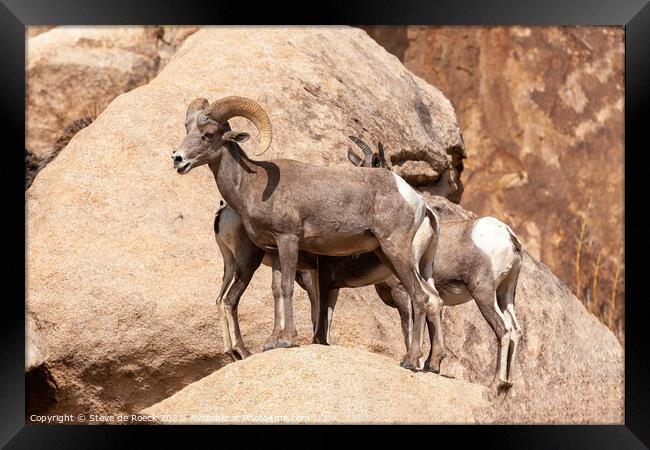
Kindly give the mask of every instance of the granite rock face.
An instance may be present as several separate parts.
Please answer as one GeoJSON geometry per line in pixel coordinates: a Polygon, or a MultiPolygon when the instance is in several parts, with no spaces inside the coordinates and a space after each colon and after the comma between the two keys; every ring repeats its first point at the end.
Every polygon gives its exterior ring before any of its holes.
{"type": "Polygon", "coordinates": [[[176,49],[188,35],[197,30],[197,27],[53,27],[29,27],[27,34],[27,136],[26,149],[41,158],[48,156],[65,129],[78,120],[87,117],[94,118],[117,96],[146,83],[153,78],[171,57],[176,49]]]}

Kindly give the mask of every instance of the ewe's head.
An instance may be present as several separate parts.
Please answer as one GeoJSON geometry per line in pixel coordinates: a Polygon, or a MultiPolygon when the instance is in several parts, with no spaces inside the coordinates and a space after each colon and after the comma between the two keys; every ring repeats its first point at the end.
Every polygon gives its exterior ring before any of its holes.
{"type": "Polygon", "coordinates": [[[363,150],[364,158],[360,158],[353,150],[349,149],[348,152],[348,159],[355,165],[361,167],[388,168],[386,163],[383,145],[379,141],[378,145],[379,153],[374,153],[370,147],[362,140],[353,136],[348,137],[363,150]]]}
{"type": "Polygon", "coordinates": [[[256,126],[260,133],[260,146],[262,153],[267,150],[271,143],[272,137],[272,131],[269,117],[260,105],[249,99],[242,97],[227,97],[217,101],[210,105],[206,99],[202,98],[195,99],[189,104],[186,115],[185,125],[187,134],[179,148],[172,155],[174,166],[179,174],[185,174],[194,168],[215,160],[226,143],[231,142],[242,143],[250,137],[248,133],[231,130],[227,121],[234,117],[243,117],[248,119],[256,126]]]}

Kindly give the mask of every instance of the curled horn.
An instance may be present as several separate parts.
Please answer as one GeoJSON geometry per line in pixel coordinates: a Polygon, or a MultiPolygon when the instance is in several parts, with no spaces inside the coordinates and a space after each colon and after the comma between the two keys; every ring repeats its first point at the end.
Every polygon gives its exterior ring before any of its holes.
{"type": "Polygon", "coordinates": [[[206,114],[214,120],[223,125],[230,119],[234,117],[243,117],[251,121],[257,128],[260,134],[260,146],[261,152],[255,154],[258,156],[264,153],[270,146],[272,139],[272,128],[270,120],[267,114],[259,104],[248,98],[236,96],[229,96],[216,101],[206,110],[206,114]]]}
{"type": "Polygon", "coordinates": [[[382,164],[385,163],[385,157],[384,148],[381,142],[378,142],[378,149],[380,158],[382,162],[382,164]]]}
{"type": "Polygon", "coordinates": [[[350,140],[351,140],[360,147],[364,154],[366,158],[371,158],[373,153],[372,149],[364,142],[358,138],[357,138],[353,136],[348,136],[350,140]]]}

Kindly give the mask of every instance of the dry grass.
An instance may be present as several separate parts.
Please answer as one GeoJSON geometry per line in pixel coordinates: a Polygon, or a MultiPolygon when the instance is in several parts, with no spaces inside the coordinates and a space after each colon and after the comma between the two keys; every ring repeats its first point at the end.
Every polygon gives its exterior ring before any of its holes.
{"type": "Polygon", "coordinates": [[[575,270],[575,283],[574,292],[577,298],[584,304],[588,311],[597,317],[618,337],[619,341],[624,342],[624,287],[622,281],[622,276],[624,268],[622,255],[612,256],[603,248],[596,249],[596,244],[588,238],[589,232],[587,221],[583,218],[580,226],[580,230],[576,243],[576,252],[574,260],[575,270]],[[585,264],[590,260],[595,262],[592,264],[585,264]],[[591,279],[591,283],[582,281],[591,279]]]}
{"type": "Polygon", "coordinates": [[[582,254],[582,250],[584,239],[584,235],[586,227],[586,222],[583,217],[582,221],[580,233],[577,243],[577,248],[575,260],[576,285],[576,294],[580,300],[581,297],[580,294],[581,293],[580,272],[580,261],[582,254]]]}

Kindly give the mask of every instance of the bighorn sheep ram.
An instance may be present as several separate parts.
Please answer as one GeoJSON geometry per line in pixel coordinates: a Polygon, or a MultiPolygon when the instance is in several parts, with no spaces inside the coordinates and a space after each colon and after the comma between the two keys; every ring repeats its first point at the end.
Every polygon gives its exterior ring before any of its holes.
{"type": "MultiPolygon", "coordinates": [[[[475,299],[481,312],[497,336],[499,344],[495,382],[498,388],[509,388],[512,384],[512,368],[520,327],[515,315],[514,300],[521,259],[521,245],[510,228],[496,219],[484,217],[440,222],[440,235],[434,267],[434,279],[445,305],[456,305],[475,299]]],[[[379,297],[388,305],[398,309],[406,346],[410,339],[411,302],[402,285],[372,252],[355,257],[336,257],[318,256],[318,272],[313,260],[306,262],[305,269],[297,271],[296,281],[308,292],[311,303],[315,334],[313,342],[328,344],[332,315],[340,288],[360,287],[374,284],[379,297]],[[321,290],[317,298],[317,286],[321,290]]],[[[222,252],[224,263],[224,279],[216,304],[221,304],[221,299],[234,278],[234,282],[227,295],[232,297],[230,303],[236,306],[252,275],[262,262],[265,253],[255,246],[246,235],[237,214],[222,200],[214,222],[216,239],[222,252]]],[[[362,141],[351,136],[352,140],[363,150],[364,159],[349,150],[348,157],[353,164],[362,167],[387,167],[383,146],[378,144],[379,152],[375,153],[362,141]]],[[[438,373],[444,354],[444,344],[431,333],[431,352],[424,368],[438,373]]],[[[242,358],[249,354],[242,343],[236,313],[234,319],[237,332],[237,345],[233,347],[226,336],[227,324],[223,322],[225,348],[237,351],[242,358]]],[[[266,256],[264,263],[270,265],[266,256]]]]}
{"type": "Polygon", "coordinates": [[[186,174],[197,167],[207,164],[213,173],[219,190],[225,200],[240,217],[246,233],[253,243],[265,251],[272,252],[273,286],[281,295],[274,295],[275,316],[274,328],[265,348],[296,346],[294,338],[297,334],[293,318],[293,286],[301,250],[314,254],[344,256],[373,251],[391,270],[404,286],[412,302],[413,314],[411,339],[401,365],[406,368],[416,369],[423,354],[422,341],[426,316],[439,315],[442,302],[434,286],[432,268],[436,239],[437,219],[422,197],[400,177],[385,170],[362,170],[352,167],[317,167],[294,160],[255,161],[249,158],[238,144],[250,138],[247,133],[231,130],[226,121],[237,116],[249,119],[260,131],[260,148],[265,152],[271,144],[272,135],[270,119],[261,106],[249,99],[241,97],[226,97],[211,104],[204,98],[194,99],[188,106],[185,123],[187,136],[171,156],[178,174],[186,174]]]}

